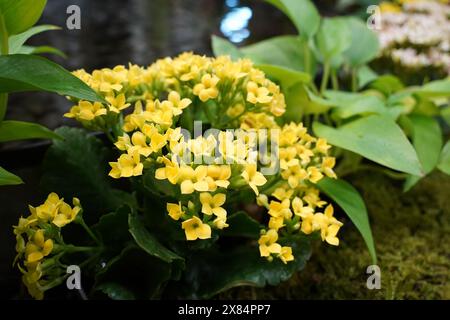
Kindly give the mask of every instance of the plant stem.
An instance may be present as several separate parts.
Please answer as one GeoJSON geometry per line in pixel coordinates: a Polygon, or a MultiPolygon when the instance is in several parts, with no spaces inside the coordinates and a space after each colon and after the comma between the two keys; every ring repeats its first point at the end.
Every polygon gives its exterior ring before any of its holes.
{"type": "Polygon", "coordinates": [[[304,64],[305,72],[309,74],[311,73],[310,65],[311,63],[310,51],[307,42],[304,46],[304,64]]]}
{"type": "Polygon", "coordinates": [[[339,83],[336,70],[334,69],[332,69],[331,74],[331,78],[332,82],[333,90],[339,90],[339,83]]]}
{"type": "Polygon", "coordinates": [[[94,241],[99,245],[101,245],[101,242],[99,240],[92,231],[86,224],[84,221],[85,220],[81,218],[79,221],[79,223],[85,230],[94,241]]]}
{"type": "MultiPolygon", "coordinates": [[[[9,53],[9,36],[6,27],[3,15],[1,13],[0,15],[0,27],[1,49],[1,55],[8,55],[9,53]]],[[[2,122],[5,117],[7,108],[8,98],[8,94],[6,93],[1,93],[0,96],[0,122],[2,122]]]]}
{"type": "Polygon", "coordinates": [[[358,91],[357,74],[357,70],[358,69],[354,68],[351,73],[351,83],[353,93],[358,91]]]}
{"type": "Polygon", "coordinates": [[[322,95],[327,88],[329,78],[330,74],[330,65],[328,61],[326,61],[324,65],[324,70],[323,72],[321,85],[320,90],[320,91],[322,95]]]}

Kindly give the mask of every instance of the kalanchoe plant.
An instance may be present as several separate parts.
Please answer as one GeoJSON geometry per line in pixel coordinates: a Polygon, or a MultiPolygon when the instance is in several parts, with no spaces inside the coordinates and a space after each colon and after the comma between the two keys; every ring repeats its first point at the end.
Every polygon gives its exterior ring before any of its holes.
{"type": "Polygon", "coordinates": [[[234,286],[277,284],[303,268],[310,254],[309,243],[316,238],[335,246],[339,244],[338,233],[343,223],[335,218],[333,205],[322,196],[318,186],[348,212],[358,215],[359,226],[371,237],[364,204],[353,188],[344,182],[336,180],[334,157],[330,156],[331,148],[324,139],[313,137],[301,123],[287,122],[283,118],[286,105],[279,86],[270,80],[246,58],[234,62],[227,56],[212,58],[185,53],[177,57],[161,59],[147,68],[132,65],[99,70],[90,73],[80,70],[74,73],[105,99],[103,103],[71,98],[75,104],[65,116],[76,119],[87,129],[103,131],[110,141],[103,142],[80,129],[61,128],[56,131],[66,141],[55,141],[44,161],[43,190],[55,191],[66,198],[76,197],[73,209],[52,192],[43,206],[31,209],[31,217],[20,219],[15,231],[18,244],[18,261],[30,294],[36,298],[43,298],[43,293],[66,278],[51,261],[61,266],[78,263],[83,266],[83,277],[93,298],[103,294],[115,299],[170,297],[206,298],[234,286]],[[79,223],[90,236],[90,240],[83,235],[81,228],[73,231],[70,243],[61,233],[61,221],[79,223]],[[130,182],[118,189],[112,186],[115,180],[130,182]],[[266,141],[265,149],[259,144],[266,141]]]}

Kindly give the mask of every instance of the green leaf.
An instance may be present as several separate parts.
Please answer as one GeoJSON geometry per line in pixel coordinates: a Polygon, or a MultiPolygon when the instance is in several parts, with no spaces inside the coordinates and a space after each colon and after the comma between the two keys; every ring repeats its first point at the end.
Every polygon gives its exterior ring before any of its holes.
{"type": "Polygon", "coordinates": [[[95,232],[100,235],[101,239],[104,244],[107,244],[110,250],[114,247],[118,247],[123,248],[123,244],[133,239],[132,238],[128,228],[128,218],[132,211],[128,205],[124,205],[118,209],[114,212],[109,213],[101,216],[97,224],[92,227],[95,232]]]}
{"type": "Polygon", "coordinates": [[[441,97],[449,97],[450,95],[450,82],[449,78],[444,80],[438,80],[430,82],[420,87],[412,88],[411,90],[417,94],[423,97],[434,97],[432,98],[441,97]]]}
{"type": "MultiPolygon", "coordinates": [[[[297,36],[278,36],[241,48],[241,51],[245,57],[251,59],[255,64],[270,65],[275,65],[298,71],[304,71],[308,68],[305,67],[305,50],[310,50],[306,40],[302,40],[297,36]]],[[[314,59],[312,54],[310,54],[310,63],[309,70],[315,72],[317,62],[314,59]]]]}
{"type": "Polygon", "coordinates": [[[148,254],[140,248],[134,245],[129,245],[117,256],[107,262],[106,266],[98,271],[96,275],[96,282],[94,286],[94,290],[103,292],[113,299],[121,300],[136,299],[152,299],[160,297],[162,289],[167,281],[171,279],[172,273],[172,266],[169,264],[155,257],[148,254]]]}
{"type": "MultiPolygon", "coordinates": [[[[412,141],[425,174],[430,173],[435,168],[439,161],[441,150],[443,145],[442,132],[439,123],[433,118],[421,115],[410,115],[409,118],[410,119],[413,133],[412,141]]],[[[404,186],[404,190],[407,191],[413,187],[420,179],[420,177],[414,176],[409,176],[406,181],[404,186]]]]}
{"type": "Polygon", "coordinates": [[[129,290],[129,289],[122,285],[114,282],[106,282],[97,286],[96,289],[101,291],[107,295],[110,299],[115,300],[135,300],[136,298],[135,294],[129,290]]]}
{"type": "Polygon", "coordinates": [[[230,227],[223,229],[222,236],[237,237],[244,237],[254,239],[258,239],[260,235],[260,224],[255,220],[247,213],[243,211],[240,211],[233,214],[228,217],[227,222],[230,227]]]}
{"type": "Polygon", "coordinates": [[[379,49],[379,43],[377,35],[371,30],[367,26],[364,22],[356,18],[350,18],[346,20],[348,24],[350,30],[351,36],[351,45],[344,53],[345,60],[353,67],[358,67],[363,65],[369,62],[377,56],[379,49]]]}
{"type": "Polygon", "coordinates": [[[263,71],[270,78],[275,80],[279,82],[283,88],[288,88],[295,84],[299,82],[304,83],[309,83],[311,80],[311,76],[308,74],[303,72],[290,69],[278,66],[272,65],[261,65],[259,64],[254,66],[263,71]]]}
{"type": "Polygon", "coordinates": [[[368,248],[373,264],[377,264],[377,260],[375,247],[366,207],[364,201],[357,190],[352,185],[345,181],[325,177],[316,184],[318,188],[337,203],[349,217],[361,234],[368,248]]]}
{"type": "Polygon", "coordinates": [[[32,27],[39,19],[45,7],[47,0],[2,0],[0,3],[0,21],[2,16],[8,34],[9,36],[21,33],[32,27]]]}
{"type": "Polygon", "coordinates": [[[313,126],[315,134],[320,137],[327,139],[329,143],[336,146],[356,153],[368,159],[395,170],[412,174],[413,175],[422,176],[423,172],[417,155],[413,147],[400,127],[389,117],[377,115],[372,115],[351,122],[337,129],[315,122],[313,126]]]}
{"type": "Polygon", "coordinates": [[[442,108],[440,112],[440,113],[442,117],[445,121],[447,124],[448,125],[450,126],[450,106],[444,108],[442,108]]]}
{"type": "Polygon", "coordinates": [[[286,14],[294,24],[298,30],[299,34],[306,38],[310,39],[318,30],[320,22],[320,17],[319,13],[317,9],[314,5],[312,1],[308,0],[265,0],[275,6],[286,14]]]}
{"type": "Polygon", "coordinates": [[[20,50],[27,40],[33,36],[46,31],[55,30],[59,30],[60,28],[56,26],[52,25],[42,25],[38,26],[35,26],[20,34],[18,34],[9,38],[9,52],[10,54],[14,54],[21,53],[20,50]]]}
{"type": "Polygon", "coordinates": [[[213,52],[216,57],[223,55],[227,55],[231,57],[232,60],[238,60],[238,59],[243,57],[243,55],[236,46],[229,41],[220,37],[213,35],[212,38],[212,46],[213,52]]]}
{"type": "Polygon", "coordinates": [[[37,46],[39,47],[31,46],[22,46],[19,52],[17,53],[22,54],[44,54],[48,53],[49,54],[53,54],[59,56],[63,58],[67,58],[67,55],[62,51],[56,48],[49,46],[37,46]]]}
{"type": "Polygon", "coordinates": [[[449,175],[450,175],[450,141],[447,141],[441,153],[440,160],[438,166],[439,170],[449,175]]]}
{"type": "MultiPolygon", "coordinates": [[[[340,60],[341,55],[351,46],[351,42],[350,31],[348,27],[347,18],[324,18],[318,32],[315,37],[315,46],[317,50],[319,60],[323,62],[332,62],[332,59],[336,59],[340,60]]],[[[335,62],[333,64],[335,68],[341,63],[335,62]]]]}
{"type": "Polygon", "coordinates": [[[135,214],[131,214],[129,217],[129,228],[130,232],[138,245],[149,254],[158,258],[166,262],[170,263],[175,260],[182,260],[184,259],[168,249],[164,246],[148,231],[140,218],[135,214]]]}
{"type": "MultiPolygon", "coordinates": [[[[346,119],[356,115],[378,114],[391,116],[390,112],[387,108],[383,100],[376,96],[360,93],[353,93],[329,90],[324,92],[324,96],[329,100],[330,104],[337,108],[334,112],[336,116],[342,119],[346,119]]],[[[399,114],[392,114],[392,118],[396,119],[399,114]]]]}
{"type": "Polygon", "coordinates": [[[60,66],[44,58],[30,55],[15,54],[17,55],[0,56],[0,93],[4,93],[30,91],[47,91],[80,99],[92,101],[104,101],[92,89],[79,79],[60,66]]]}
{"type": "Polygon", "coordinates": [[[286,111],[283,115],[283,118],[286,124],[292,121],[299,123],[301,122],[304,115],[315,114],[319,114],[324,113],[330,109],[329,105],[323,103],[321,99],[308,91],[304,84],[298,83],[287,90],[285,90],[286,106],[286,111]]]}
{"type": "Polygon", "coordinates": [[[361,88],[365,87],[365,86],[373,81],[378,78],[378,77],[377,73],[367,66],[363,66],[358,68],[357,72],[358,82],[358,87],[361,88]]]}
{"type": "Polygon", "coordinates": [[[372,88],[381,92],[387,97],[403,89],[405,87],[404,86],[400,79],[392,75],[385,75],[379,77],[370,84],[370,88],[372,88]]]}
{"type": "Polygon", "coordinates": [[[0,168],[0,186],[7,185],[17,185],[22,184],[24,183],[21,178],[7,171],[1,167],[0,168]]]}
{"type": "Polygon", "coordinates": [[[187,262],[187,266],[185,274],[186,292],[183,298],[204,299],[210,298],[219,293],[234,287],[243,286],[250,286],[263,287],[267,285],[278,285],[279,283],[288,279],[296,272],[303,269],[310,256],[310,246],[308,237],[299,237],[298,241],[282,244],[292,246],[295,260],[284,265],[279,259],[269,262],[259,255],[258,247],[247,244],[234,249],[200,251],[193,253],[187,262]]]}
{"type": "Polygon", "coordinates": [[[108,162],[111,158],[109,149],[104,146],[102,142],[82,129],[63,127],[54,131],[59,135],[63,137],[65,141],[59,140],[55,140],[53,144],[48,150],[44,158],[43,165],[43,175],[41,181],[41,190],[45,193],[56,192],[67,199],[74,197],[78,197],[83,205],[84,211],[88,213],[84,216],[88,223],[96,222],[99,216],[113,211],[125,204],[133,205],[133,197],[129,194],[111,187],[112,179],[107,176],[110,169],[108,162]]]}
{"type": "Polygon", "coordinates": [[[0,142],[5,142],[10,141],[32,139],[38,138],[45,139],[61,139],[61,137],[52,131],[38,124],[26,122],[8,120],[0,123],[0,142]]]}

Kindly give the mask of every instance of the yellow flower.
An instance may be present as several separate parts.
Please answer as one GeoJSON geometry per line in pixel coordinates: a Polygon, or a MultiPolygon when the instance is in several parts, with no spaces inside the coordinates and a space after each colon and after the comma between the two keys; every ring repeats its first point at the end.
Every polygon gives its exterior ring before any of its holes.
{"type": "Polygon", "coordinates": [[[182,181],[180,187],[182,194],[190,194],[195,191],[204,192],[209,190],[209,186],[206,180],[207,172],[207,166],[198,166],[195,170],[191,167],[187,166],[182,168],[181,176],[178,180],[182,181]]]}
{"type": "Polygon", "coordinates": [[[319,152],[325,155],[328,154],[328,150],[332,147],[327,143],[327,140],[322,138],[319,138],[316,142],[315,149],[319,152]]]}
{"type": "Polygon", "coordinates": [[[56,215],[52,222],[57,226],[61,228],[70,223],[73,221],[81,210],[81,208],[79,205],[79,200],[76,198],[73,199],[74,207],[72,208],[71,206],[64,202],[60,205],[58,214],[56,214],[56,215]]]}
{"type": "Polygon", "coordinates": [[[108,96],[107,95],[106,100],[109,104],[109,110],[112,112],[116,113],[120,113],[120,111],[129,107],[130,105],[130,103],[126,103],[126,98],[124,94],[123,93],[116,96],[108,96]]]}
{"type": "Polygon", "coordinates": [[[290,208],[290,201],[289,199],[285,199],[281,202],[280,202],[272,200],[269,205],[269,211],[268,213],[273,217],[282,217],[288,219],[292,218],[292,212],[290,208]]]}
{"type": "Polygon", "coordinates": [[[335,158],[333,157],[325,157],[322,159],[322,163],[321,167],[322,171],[326,175],[331,178],[335,178],[336,179],[337,177],[333,169],[335,165],[335,158]]]}
{"type": "Polygon", "coordinates": [[[181,202],[177,203],[179,204],[173,203],[167,203],[166,207],[169,215],[172,219],[177,220],[175,221],[179,220],[184,213],[184,212],[182,209],[181,202]]]}
{"type": "Polygon", "coordinates": [[[281,247],[282,246],[275,242],[278,240],[278,234],[276,230],[271,229],[261,236],[259,240],[258,239],[259,249],[261,257],[268,257],[272,254],[280,254],[281,252],[281,247]]]}
{"type": "Polygon", "coordinates": [[[293,201],[292,202],[292,208],[294,212],[294,214],[303,218],[305,217],[306,218],[307,217],[314,212],[314,209],[308,206],[303,206],[303,202],[299,197],[295,197],[293,201]]]}
{"type": "Polygon", "coordinates": [[[385,2],[380,3],[379,5],[381,13],[400,13],[401,11],[401,7],[396,4],[383,1],[385,2]]]}
{"type": "Polygon", "coordinates": [[[231,167],[228,165],[209,165],[207,168],[207,179],[212,182],[209,186],[209,191],[214,191],[218,187],[226,188],[228,187],[230,183],[228,180],[231,176],[231,167]]]}
{"type": "Polygon", "coordinates": [[[25,252],[26,260],[28,263],[32,263],[37,262],[41,260],[46,256],[50,254],[53,249],[53,241],[50,239],[45,240],[44,233],[44,229],[38,229],[34,234],[30,240],[26,245],[25,252]]]}
{"type": "Polygon", "coordinates": [[[176,116],[181,114],[183,109],[184,109],[189,106],[192,102],[191,100],[187,98],[181,99],[179,93],[175,91],[171,91],[168,96],[168,101],[172,103],[175,110],[174,111],[174,115],[176,116]]]}
{"type": "Polygon", "coordinates": [[[264,87],[258,87],[258,85],[254,82],[250,81],[247,85],[247,101],[254,104],[260,103],[261,104],[266,104],[271,102],[273,97],[269,95],[270,93],[268,89],[264,87]]]}
{"type": "MultiPolygon", "coordinates": [[[[60,207],[63,202],[56,193],[50,193],[45,202],[41,205],[35,208],[35,213],[38,218],[44,221],[53,220],[57,214],[60,207]]],[[[34,208],[30,207],[30,210],[34,210],[34,208]]]]}
{"type": "Polygon", "coordinates": [[[228,227],[230,226],[226,223],[226,216],[225,218],[221,217],[217,217],[213,222],[215,228],[221,230],[228,227]]]}
{"type": "Polygon", "coordinates": [[[257,187],[262,186],[267,182],[267,180],[262,173],[258,172],[256,164],[247,164],[249,165],[245,165],[244,170],[241,175],[249,185],[255,193],[256,195],[260,195],[257,187]]]}
{"type": "Polygon", "coordinates": [[[27,276],[23,274],[22,279],[23,282],[27,288],[28,292],[30,295],[32,297],[37,300],[42,300],[44,297],[44,291],[43,291],[38,283],[39,282],[34,282],[30,283],[27,276]]]}
{"type": "Polygon", "coordinates": [[[312,183],[316,183],[322,179],[323,177],[323,175],[318,168],[314,167],[308,167],[307,173],[308,172],[309,179],[312,183]]]}
{"type": "Polygon", "coordinates": [[[281,250],[280,254],[278,256],[282,261],[285,264],[287,264],[287,262],[295,260],[294,259],[294,257],[292,253],[292,248],[290,247],[284,246],[286,247],[282,247],[281,250]]]}
{"type": "Polygon", "coordinates": [[[109,163],[112,168],[109,174],[112,177],[117,179],[122,177],[126,177],[137,176],[142,175],[143,165],[140,161],[140,157],[139,152],[135,151],[130,154],[122,154],[119,158],[117,162],[111,162],[109,163]]]}
{"type": "Polygon", "coordinates": [[[135,131],[137,132],[134,132],[131,138],[132,145],[129,149],[132,154],[135,151],[139,153],[141,155],[145,157],[147,157],[154,151],[152,147],[150,147],[147,143],[147,138],[145,134],[139,131],[135,131]]]}
{"type": "Polygon", "coordinates": [[[92,103],[88,101],[80,101],[78,105],[71,108],[69,113],[64,114],[65,117],[70,118],[77,118],[75,119],[90,121],[97,117],[107,114],[107,109],[100,102],[96,102],[92,103]]]}
{"type": "Polygon", "coordinates": [[[171,161],[165,157],[160,157],[159,159],[158,157],[158,162],[163,162],[165,166],[166,167],[158,168],[155,172],[155,178],[159,180],[163,180],[167,179],[170,183],[175,184],[178,182],[178,179],[180,175],[181,170],[177,163],[171,161]]]}
{"type": "Polygon", "coordinates": [[[202,205],[202,213],[209,215],[215,214],[218,217],[225,218],[227,213],[225,209],[221,207],[225,202],[226,200],[226,195],[220,193],[213,196],[209,193],[204,192],[206,193],[200,193],[200,194],[199,198],[202,205]]]}
{"type": "Polygon", "coordinates": [[[278,187],[280,188],[276,188],[272,195],[273,196],[279,200],[281,201],[285,199],[290,199],[294,192],[294,190],[290,188],[278,187]]]}
{"type": "Polygon", "coordinates": [[[205,102],[211,99],[215,99],[218,95],[219,91],[216,86],[220,79],[216,76],[215,75],[211,76],[210,74],[206,74],[202,76],[201,83],[200,83],[194,86],[193,93],[198,96],[202,102],[205,102]]]}
{"type": "Polygon", "coordinates": [[[326,228],[322,233],[322,237],[325,241],[331,245],[338,246],[339,244],[339,240],[336,236],[340,228],[340,226],[335,224],[326,228]]]}
{"type": "Polygon", "coordinates": [[[193,241],[199,239],[207,239],[211,238],[211,227],[207,224],[203,223],[197,216],[195,216],[190,219],[187,220],[182,223],[182,227],[185,231],[186,239],[190,241],[193,241]]]}
{"type": "Polygon", "coordinates": [[[142,129],[142,131],[145,135],[146,136],[150,138],[150,147],[152,152],[159,152],[167,143],[167,139],[166,135],[160,134],[157,128],[153,125],[151,125],[145,124],[142,129]]]}

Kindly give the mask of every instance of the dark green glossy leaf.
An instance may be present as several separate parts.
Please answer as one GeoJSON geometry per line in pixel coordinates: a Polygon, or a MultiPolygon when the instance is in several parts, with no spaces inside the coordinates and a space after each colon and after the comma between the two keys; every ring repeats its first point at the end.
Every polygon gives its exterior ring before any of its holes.
{"type": "Polygon", "coordinates": [[[184,293],[187,298],[202,299],[207,299],[221,292],[237,286],[250,286],[263,287],[267,285],[278,285],[279,283],[288,279],[296,272],[303,269],[310,256],[310,247],[309,240],[305,237],[301,237],[295,243],[283,244],[292,246],[295,260],[284,265],[279,259],[269,262],[259,256],[258,246],[245,245],[232,250],[215,250],[200,251],[191,255],[187,263],[185,278],[186,288],[184,293]]]}
{"type": "Polygon", "coordinates": [[[7,120],[0,123],[0,142],[14,141],[19,140],[33,139],[37,138],[44,139],[61,139],[61,137],[52,131],[38,124],[18,121],[7,120]]]}
{"type": "Polygon", "coordinates": [[[7,171],[1,167],[0,168],[0,186],[9,185],[16,185],[23,184],[23,182],[21,178],[7,171]]]}
{"type": "Polygon", "coordinates": [[[222,234],[223,236],[238,237],[243,237],[255,239],[258,239],[260,235],[260,231],[261,227],[259,223],[255,220],[249,216],[249,214],[243,211],[239,211],[229,216],[227,220],[229,227],[223,230],[222,234]]]}
{"type": "Polygon", "coordinates": [[[0,93],[4,93],[30,91],[47,91],[80,99],[92,101],[104,101],[92,89],[83,82],[60,66],[44,58],[32,55],[15,54],[17,55],[0,56],[0,93]]]}
{"type": "Polygon", "coordinates": [[[129,216],[129,230],[138,245],[149,254],[169,263],[175,260],[183,260],[183,258],[174,253],[164,246],[147,230],[140,217],[134,214],[129,216]]]}
{"type": "Polygon", "coordinates": [[[113,180],[108,175],[110,168],[107,161],[110,159],[109,149],[104,146],[100,140],[81,129],[63,127],[54,131],[59,135],[63,137],[65,141],[59,140],[55,140],[52,146],[48,150],[43,162],[43,174],[41,182],[41,190],[45,193],[56,192],[67,199],[74,197],[80,198],[86,213],[84,216],[88,223],[96,222],[99,216],[113,211],[125,204],[133,205],[134,200],[131,195],[122,191],[112,188],[111,183],[113,180]]]}

